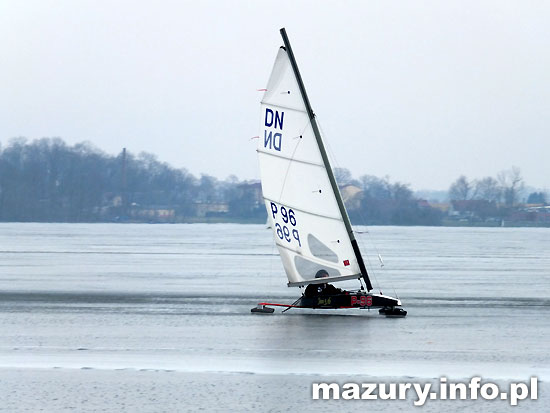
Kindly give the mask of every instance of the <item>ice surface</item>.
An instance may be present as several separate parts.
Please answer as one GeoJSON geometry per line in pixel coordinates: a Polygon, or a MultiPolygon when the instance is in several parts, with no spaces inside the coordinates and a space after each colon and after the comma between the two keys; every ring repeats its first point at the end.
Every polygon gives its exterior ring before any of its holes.
{"type": "MultiPolygon", "coordinates": [[[[479,375],[486,379],[525,381],[534,374],[547,383],[550,378],[550,324],[550,229],[375,227],[359,237],[375,287],[392,296],[395,288],[409,314],[405,319],[387,319],[372,311],[292,310],[284,314],[254,315],[249,311],[258,301],[293,302],[301,290],[286,287],[286,280],[269,231],[262,226],[218,225],[26,224],[0,224],[0,398],[32,410],[37,404],[52,412],[71,408],[98,410],[104,394],[103,408],[114,409],[122,399],[130,411],[143,405],[144,410],[181,410],[185,394],[194,399],[194,407],[210,410],[207,399],[259,411],[289,411],[309,401],[311,381],[331,376],[343,381],[387,377],[432,379],[444,375],[454,380],[479,375]],[[222,395],[208,396],[207,387],[223,388],[222,395]],[[379,268],[377,254],[384,256],[385,268],[379,268]]],[[[377,410],[390,411],[398,404],[377,405],[377,410]]],[[[339,284],[347,289],[359,287],[352,281],[339,284]]],[[[310,405],[321,411],[334,403],[310,405]]],[[[537,401],[539,407],[548,405],[547,399],[537,401]]]]}

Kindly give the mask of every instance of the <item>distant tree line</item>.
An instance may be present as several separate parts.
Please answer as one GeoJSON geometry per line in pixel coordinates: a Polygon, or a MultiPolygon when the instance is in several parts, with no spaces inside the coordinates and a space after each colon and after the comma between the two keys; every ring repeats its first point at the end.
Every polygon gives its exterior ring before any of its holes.
{"type": "Polygon", "coordinates": [[[484,220],[491,218],[503,219],[510,216],[516,212],[518,207],[525,204],[532,205],[546,205],[548,200],[545,192],[532,192],[525,199],[524,195],[525,189],[525,184],[519,168],[513,167],[497,174],[496,178],[490,176],[479,179],[470,180],[464,175],[460,176],[449,188],[449,198],[455,210],[461,212],[467,211],[479,219],[484,220]]]}
{"type": "MultiPolygon", "coordinates": [[[[221,180],[205,174],[197,177],[185,170],[172,167],[148,153],[133,154],[124,150],[116,156],[106,154],[88,143],[69,145],[59,138],[46,138],[30,142],[23,138],[15,138],[4,148],[0,148],[0,221],[85,222],[224,222],[266,222],[267,215],[262,198],[260,183],[243,181],[234,176],[221,180]]],[[[371,225],[441,225],[448,215],[444,208],[436,208],[424,200],[415,197],[408,184],[393,182],[387,177],[364,175],[355,180],[347,169],[336,168],[334,172],[353,223],[371,225]]],[[[464,175],[460,177],[449,187],[449,195],[454,211],[465,212],[480,219],[508,216],[520,201],[524,185],[519,169],[513,168],[492,177],[469,181],[464,175]]],[[[534,204],[544,204],[548,201],[544,192],[532,192],[526,202],[534,204]]]]}
{"type": "Polygon", "coordinates": [[[525,186],[521,174],[520,169],[516,167],[512,167],[511,169],[502,171],[497,175],[496,179],[492,177],[487,177],[477,180],[469,180],[463,175],[458,178],[449,188],[449,197],[451,201],[464,200],[483,200],[496,203],[502,203],[507,206],[514,206],[519,202],[521,194],[525,186]]]}
{"type": "Polygon", "coordinates": [[[364,175],[355,180],[349,171],[343,168],[335,168],[335,177],[340,187],[354,186],[360,190],[353,199],[349,199],[346,204],[350,218],[354,224],[375,225],[440,225],[443,214],[441,210],[432,207],[426,202],[415,197],[408,184],[390,181],[389,177],[380,178],[372,175],[364,175]]]}
{"type": "Polygon", "coordinates": [[[137,156],[125,151],[116,156],[108,155],[88,143],[81,143],[70,146],[58,138],[46,138],[29,142],[24,138],[16,138],[0,151],[0,221],[82,222],[107,221],[179,221],[191,219],[196,215],[199,205],[222,205],[221,212],[213,212],[207,208],[202,211],[204,220],[216,214],[235,219],[244,218],[265,221],[266,215],[264,205],[258,203],[254,193],[247,189],[246,182],[241,182],[234,176],[222,181],[207,175],[197,178],[184,169],[177,169],[157,160],[153,154],[142,153],[137,156]]]}

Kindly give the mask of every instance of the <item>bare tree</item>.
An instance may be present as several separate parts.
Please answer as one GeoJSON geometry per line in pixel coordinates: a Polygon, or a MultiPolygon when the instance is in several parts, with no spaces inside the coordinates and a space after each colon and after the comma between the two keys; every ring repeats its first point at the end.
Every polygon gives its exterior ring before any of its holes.
{"type": "Polygon", "coordinates": [[[232,174],[230,174],[225,180],[226,183],[233,185],[235,185],[239,183],[238,177],[236,175],[232,174]]]}
{"type": "Polygon", "coordinates": [[[340,168],[336,167],[335,169],[334,167],[334,174],[336,181],[339,186],[345,186],[350,184],[352,180],[352,176],[350,171],[348,169],[344,168],[340,168]]]}
{"type": "Polygon", "coordinates": [[[406,201],[411,201],[413,198],[413,193],[410,189],[408,184],[404,184],[397,182],[391,185],[391,187],[392,197],[394,200],[403,202],[406,201]]]}
{"type": "Polygon", "coordinates": [[[498,202],[501,197],[501,189],[499,185],[498,181],[491,177],[486,177],[475,182],[475,198],[481,200],[485,200],[491,202],[498,202]]]}
{"type": "Polygon", "coordinates": [[[519,200],[519,196],[520,192],[524,189],[524,184],[522,176],[521,178],[521,173],[518,167],[513,166],[511,169],[502,171],[498,174],[497,178],[502,190],[502,195],[504,199],[504,203],[508,206],[514,206],[519,200]]]}
{"type": "Polygon", "coordinates": [[[474,194],[474,187],[473,183],[469,182],[467,178],[463,174],[450,186],[449,191],[449,196],[450,200],[468,200],[473,198],[474,194]]]}
{"type": "Polygon", "coordinates": [[[361,187],[364,191],[366,195],[372,198],[377,199],[390,199],[392,196],[391,186],[390,181],[388,176],[381,178],[375,176],[369,175],[364,175],[359,178],[361,187]]]}

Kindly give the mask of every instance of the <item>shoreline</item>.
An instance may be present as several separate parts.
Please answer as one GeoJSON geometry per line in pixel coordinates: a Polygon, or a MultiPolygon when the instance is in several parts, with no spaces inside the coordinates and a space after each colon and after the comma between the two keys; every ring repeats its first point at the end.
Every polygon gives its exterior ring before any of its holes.
{"type": "MultiPolygon", "coordinates": [[[[143,225],[180,225],[203,224],[210,224],[214,225],[219,224],[248,225],[263,225],[268,228],[264,220],[246,219],[236,220],[214,218],[210,219],[184,220],[171,222],[157,221],[0,221],[0,225],[5,224],[107,224],[134,225],[136,224],[143,225]]],[[[352,225],[359,227],[395,227],[404,228],[417,227],[440,228],[550,228],[550,222],[544,223],[536,223],[523,221],[519,222],[513,222],[505,221],[504,226],[500,223],[475,222],[471,223],[454,221],[445,221],[439,225],[413,224],[368,224],[352,222],[352,225]]]]}

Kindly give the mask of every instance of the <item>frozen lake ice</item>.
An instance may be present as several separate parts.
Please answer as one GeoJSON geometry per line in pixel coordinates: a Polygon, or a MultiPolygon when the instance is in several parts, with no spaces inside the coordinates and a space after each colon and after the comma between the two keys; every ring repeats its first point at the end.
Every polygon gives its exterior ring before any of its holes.
{"type": "MultiPolygon", "coordinates": [[[[372,227],[358,236],[376,289],[391,295],[397,293],[410,314],[404,319],[386,319],[374,311],[295,310],[271,315],[252,315],[249,309],[262,300],[290,303],[301,294],[298,288],[289,288],[270,232],[260,225],[0,224],[0,393],[8,411],[42,408],[48,411],[71,410],[196,410],[325,411],[344,407],[337,402],[311,401],[311,382],[334,378],[340,382],[416,378],[429,381],[442,376],[457,380],[477,375],[502,382],[527,380],[532,375],[542,380],[539,401],[525,401],[515,410],[538,411],[548,403],[550,333],[550,228],[480,228],[372,227]],[[377,253],[384,257],[384,269],[379,266],[377,253]]],[[[445,403],[444,409],[487,409],[486,402],[445,403]]],[[[400,402],[379,402],[370,405],[381,411],[404,410],[400,402]]],[[[356,289],[359,282],[347,281],[337,286],[356,289]]],[[[440,410],[442,401],[425,405],[425,409],[440,410]]],[[[505,401],[492,401],[490,406],[507,409],[505,401]]]]}

